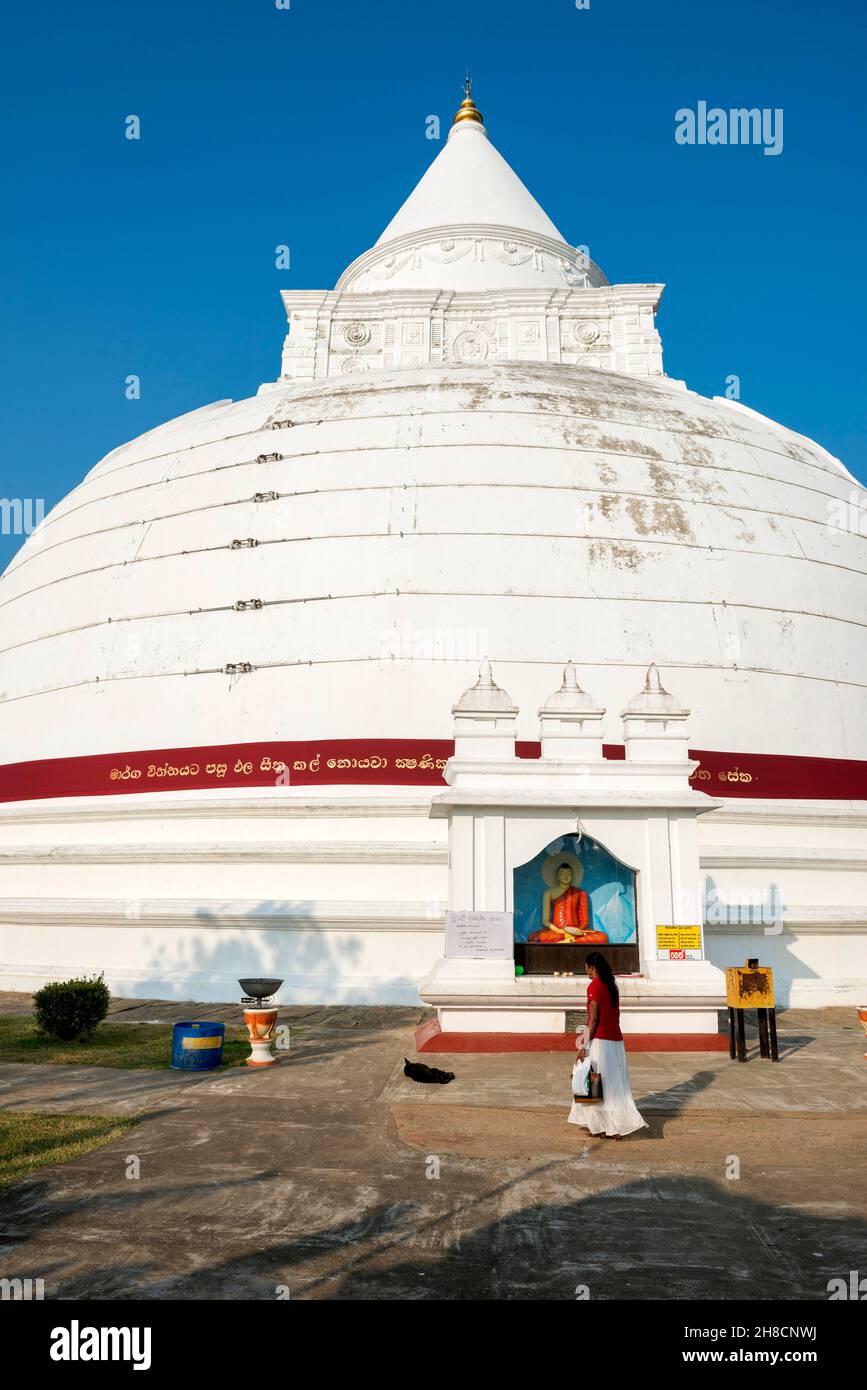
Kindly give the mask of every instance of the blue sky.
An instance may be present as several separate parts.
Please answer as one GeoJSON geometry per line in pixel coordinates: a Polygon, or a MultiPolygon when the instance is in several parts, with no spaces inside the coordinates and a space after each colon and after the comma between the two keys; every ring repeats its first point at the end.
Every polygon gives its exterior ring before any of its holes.
{"type": "MultiPolygon", "coordinates": [[[[667,372],[705,395],[724,394],[727,376],[740,377],[742,402],[816,439],[867,481],[865,210],[865,13],[861,0],[734,0],[711,6],[667,0],[594,0],[582,11],[570,0],[350,4],[347,0],[292,0],[288,11],[269,0],[144,0],[139,4],[43,2],[4,14],[0,104],[3,122],[0,287],[5,388],[0,399],[0,496],[59,500],[109,449],[159,423],[217,398],[247,396],[278,374],[284,326],[279,289],[331,287],[346,264],[374,241],[441,146],[424,138],[426,116],[439,113],[446,134],[467,64],[492,139],[571,242],[586,245],[612,281],[661,281],[667,285],[659,321],[667,372]],[[674,142],[675,112],[704,100],[711,106],[783,108],[784,147],[776,158],[756,147],[682,146],[674,142]],[[127,401],[123,384],[130,373],[141,377],[141,400],[127,401]],[[291,247],[291,270],[275,269],[274,247],[291,247]],[[141,140],[125,139],[125,117],[141,117],[141,140]]],[[[0,567],[9,560],[21,538],[0,536],[0,567]]]]}

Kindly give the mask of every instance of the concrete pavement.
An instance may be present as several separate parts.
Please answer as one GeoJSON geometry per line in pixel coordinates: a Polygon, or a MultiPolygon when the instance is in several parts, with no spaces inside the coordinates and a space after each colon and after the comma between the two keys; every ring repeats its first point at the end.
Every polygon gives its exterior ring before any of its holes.
{"type": "Polygon", "coordinates": [[[214,1076],[21,1065],[0,1067],[0,1106],[145,1115],[119,1142],[14,1185],[0,1208],[0,1274],[45,1278],[47,1297],[221,1299],[290,1297],[337,1299],[575,1298],[578,1285],[587,1285],[592,1298],[827,1298],[827,1280],[867,1268],[867,1213],[862,1174],[867,1125],[867,1065],[860,1028],[848,1009],[785,1013],[779,1020],[783,1059],[778,1066],[754,1056],[745,1067],[714,1054],[637,1054],[630,1059],[633,1090],[651,1129],[621,1142],[597,1139],[567,1124],[569,1058],[561,1054],[505,1054],[435,1058],[458,1074],[451,1086],[422,1086],[402,1076],[420,1009],[311,1011],[278,1067],[266,1072],[236,1069],[214,1076]],[[140,1177],[127,1178],[132,1154],[138,1158],[140,1177]]]}

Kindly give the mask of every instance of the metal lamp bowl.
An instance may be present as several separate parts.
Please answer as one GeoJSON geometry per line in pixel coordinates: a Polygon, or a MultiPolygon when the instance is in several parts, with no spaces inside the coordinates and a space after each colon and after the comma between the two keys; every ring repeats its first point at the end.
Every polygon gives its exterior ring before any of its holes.
{"type": "Polygon", "coordinates": [[[247,996],[260,999],[269,997],[275,993],[284,981],[280,979],[258,978],[251,978],[247,979],[240,979],[239,983],[247,996]]]}

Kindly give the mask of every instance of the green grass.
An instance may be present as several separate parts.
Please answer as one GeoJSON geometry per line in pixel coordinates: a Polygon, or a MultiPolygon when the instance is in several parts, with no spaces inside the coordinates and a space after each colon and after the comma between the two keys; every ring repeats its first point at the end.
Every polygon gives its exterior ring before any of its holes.
{"type": "Polygon", "coordinates": [[[137,1123],[135,1118],[6,1111],[0,1113],[0,1194],[15,1181],[25,1177],[45,1165],[70,1161],[120,1138],[124,1132],[137,1123]]]}
{"type": "MultiPolygon", "coordinates": [[[[171,1024],[117,1023],[109,1019],[99,1025],[92,1036],[84,1041],[61,1042],[39,1035],[33,1015],[0,1015],[0,1063],[43,1063],[61,1065],[86,1065],[132,1069],[171,1069],[172,1028],[171,1024]]],[[[243,1064],[250,1051],[245,1028],[226,1027],[221,1070],[243,1064]]]]}

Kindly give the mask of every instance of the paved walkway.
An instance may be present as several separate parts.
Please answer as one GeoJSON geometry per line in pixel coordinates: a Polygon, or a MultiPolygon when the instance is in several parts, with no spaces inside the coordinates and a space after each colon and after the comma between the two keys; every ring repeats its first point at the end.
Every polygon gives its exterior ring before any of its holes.
{"type": "Polygon", "coordinates": [[[0,1208],[0,1275],[45,1278],[47,1297],[272,1299],[281,1285],[301,1298],[574,1298],[577,1284],[588,1284],[592,1297],[827,1298],[827,1279],[867,1268],[867,1206],[862,1175],[867,1123],[867,1064],[861,1031],[851,1010],[787,1011],[779,1020],[783,1059],[778,1066],[752,1055],[746,1067],[714,1054],[636,1054],[630,1060],[633,1089],[651,1128],[623,1142],[596,1140],[567,1124],[569,1056],[506,1054],[433,1058],[459,1075],[448,1087],[416,1085],[402,1075],[421,1009],[357,1009],[307,1010],[304,1026],[277,1067],[267,1072],[235,1069],[215,1077],[26,1065],[0,1066],[0,1106],[107,1114],[144,1112],[143,1123],[112,1145],[15,1185],[0,1208]],[[140,1159],[140,1178],[126,1177],[131,1153],[140,1159]]]}

